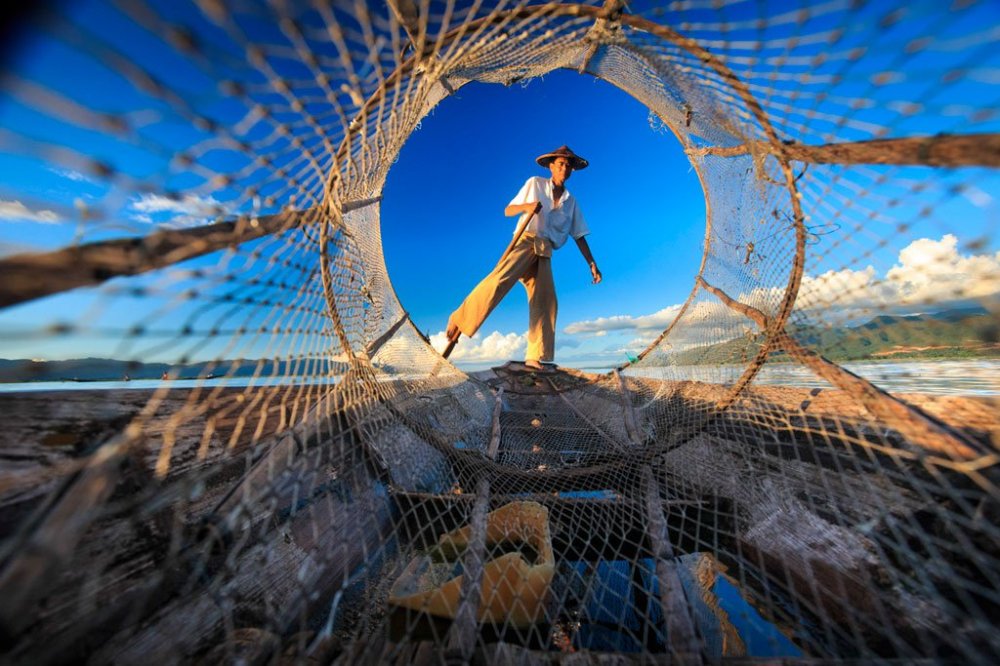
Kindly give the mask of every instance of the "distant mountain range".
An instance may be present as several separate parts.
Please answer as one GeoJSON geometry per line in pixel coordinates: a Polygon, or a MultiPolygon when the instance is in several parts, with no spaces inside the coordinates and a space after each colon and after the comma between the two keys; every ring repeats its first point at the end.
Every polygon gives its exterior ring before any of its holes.
{"type": "Polygon", "coordinates": [[[217,376],[246,377],[255,376],[278,376],[303,374],[305,367],[309,375],[316,376],[342,373],[346,368],[345,364],[331,359],[312,359],[296,361],[278,360],[232,360],[176,365],[161,363],[146,363],[97,358],[52,361],[35,361],[23,359],[0,359],[0,383],[46,381],[118,381],[127,377],[132,380],[147,379],[161,379],[165,374],[176,379],[193,379],[217,376]]]}
{"type": "MultiPolygon", "coordinates": [[[[996,319],[983,308],[964,308],[916,315],[881,315],[861,325],[850,327],[789,327],[789,332],[804,346],[834,361],[979,357],[1000,357],[1000,328],[996,319]]],[[[126,377],[133,380],[162,378],[164,373],[180,380],[225,376],[241,377],[298,375],[305,372],[313,376],[344,373],[347,365],[335,359],[310,359],[306,361],[269,360],[235,360],[177,365],[93,358],[56,361],[41,361],[0,359],[0,383],[46,381],[119,381],[126,377]]],[[[764,338],[759,334],[749,338],[739,338],[716,344],[685,350],[672,356],[671,363],[681,365],[740,364],[754,357],[764,338]]],[[[772,360],[780,360],[783,353],[772,353],[772,360]]]]}
{"type": "MultiPolygon", "coordinates": [[[[981,357],[1000,357],[1000,328],[995,317],[982,308],[974,307],[914,315],[882,315],[860,325],[851,327],[788,327],[788,332],[802,345],[833,361],[981,357]]],[[[757,354],[764,337],[758,334],[753,336],[686,350],[673,356],[671,362],[680,365],[740,364],[757,354]]],[[[772,353],[772,360],[779,360],[783,353],[772,353]]]]}

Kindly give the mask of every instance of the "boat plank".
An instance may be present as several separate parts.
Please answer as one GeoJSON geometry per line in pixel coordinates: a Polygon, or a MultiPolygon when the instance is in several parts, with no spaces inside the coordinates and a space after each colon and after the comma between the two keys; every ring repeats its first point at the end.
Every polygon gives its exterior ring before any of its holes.
{"type": "Polygon", "coordinates": [[[448,648],[456,652],[464,664],[470,660],[474,651],[478,634],[478,611],[482,594],[482,582],[486,552],[487,515],[489,508],[490,482],[484,477],[477,482],[475,499],[470,524],[471,534],[468,547],[463,558],[463,577],[459,604],[453,624],[449,631],[447,642],[448,648]]]}

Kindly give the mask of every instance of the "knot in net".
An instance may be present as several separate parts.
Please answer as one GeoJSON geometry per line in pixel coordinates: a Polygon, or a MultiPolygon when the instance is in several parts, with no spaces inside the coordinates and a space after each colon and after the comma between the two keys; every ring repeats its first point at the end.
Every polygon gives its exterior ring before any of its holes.
{"type": "Polygon", "coordinates": [[[120,379],[133,384],[0,394],[8,419],[0,451],[0,637],[12,662],[108,662],[509,663],[749,662],[770,656],[818,663],[878,659],[993,663],[1000,650],[996,373],[998,268],[996,188],[1000,153],[995,6],[990,3],[714,2],[636,3],[199,2],[84,2],[24,11],[4,54],[1,318],[5,381],[120,379]],[[509,366],[468,374],[446,361],[421,333],[394,292],[382,251],[379,207],[387,174],[411,133],[436,105],[470,82],[514,84],[563,68],[602,79],[638,100],[675,136],[703,185],[707,214],[702,262],[688,297],[633,362],[602,376],[568,369],[546,377],[509,366]],[[847,362],[916,354],[974,356],[987,378],[983,395],[934,395],[930,369],[925,390],[904,390],[847,362]],[[67,348],[106,358],[79,362],[67,348]]]}

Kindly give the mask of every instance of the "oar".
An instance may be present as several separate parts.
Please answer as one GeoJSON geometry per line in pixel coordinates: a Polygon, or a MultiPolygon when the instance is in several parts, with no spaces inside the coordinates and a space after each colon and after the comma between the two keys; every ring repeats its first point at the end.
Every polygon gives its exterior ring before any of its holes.
{"type": "MultiPolygon", "coordinates": [[[[536,202],[535,208],[523,222],[519,226],[514,235],[512,240],[498,262],[498,265],[504,261],[513,249],[521,237],[528,224],[535,215],[541,208],[541,202],[536,202]]],[[[443,358],[447,359],[450,355],[459,340],[461,333],[459,332],[454,339],[449,340],[448,344],[442,354],[443,358]]]]}

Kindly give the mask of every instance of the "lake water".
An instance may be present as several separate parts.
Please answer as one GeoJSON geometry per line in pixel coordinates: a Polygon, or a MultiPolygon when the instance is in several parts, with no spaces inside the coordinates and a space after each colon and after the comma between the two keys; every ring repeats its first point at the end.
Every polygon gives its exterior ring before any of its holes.
{"type": "MultiPolygon", "coordinates": [[[[962,359],[925,361],[868,361],[841,364],[848,370],[871,381],[877,386],[891,392],[946,395],[989,396],[1000,395],[1000,359],[962,359]]],[[[0,392],[31,391],[118,389],[148,390],[165,387],[171,388],[272,386],[303,385],[334,385],[340,378],[322,377],[242,377],[204,380],[145,380],[94,382],[52,382],[0,383],[0,392]]],[[[628,369],[630,374],[670,380],[688,380],[727,384],[736,381],[745,367],[735,366],[677,366],[628,369]]],[[[830,388],[829,384],[804,367],[794,363],[772,363],[765,366],[755,378],[755,384],[793,386],[811,388],[830,388]]],[[[608,372],[610,367],[586,368],[592,372],[608,372]]]]}
{"type": "MultiPolygon", "coordinates": [[[[877,386],[891,392],[945,395],[988,396],[1000,395],[1000,359],[956,359],[958,360],[910,361],[867,361],[842,363],[842,367],[870,381],[877,386]]],[[[640,367],[628,370],[629,373],[647,377],[675,380],[688,380],[727,384],[735,382],[744,370],[744,366],[678,366],[646,368],[640,367]]],[[[794,363],[771,363],[764,366],[754,380],[754,384],[789,386],[812,388],[832,388],[830,384],[805,367],[794,363]]]]}
{"type": "Polygon", "coordinates": [[[161,380],[157,379],[122,381],[89,381],[85,382],[71,381],[11,383],[0,383],[0,392],[78,390],[152,390],[161,388],[184,389],[199,387],[216,387],[279,386],[334,385],[340,378],[328,377],[278,377],[250,377],[161,380]]]}

